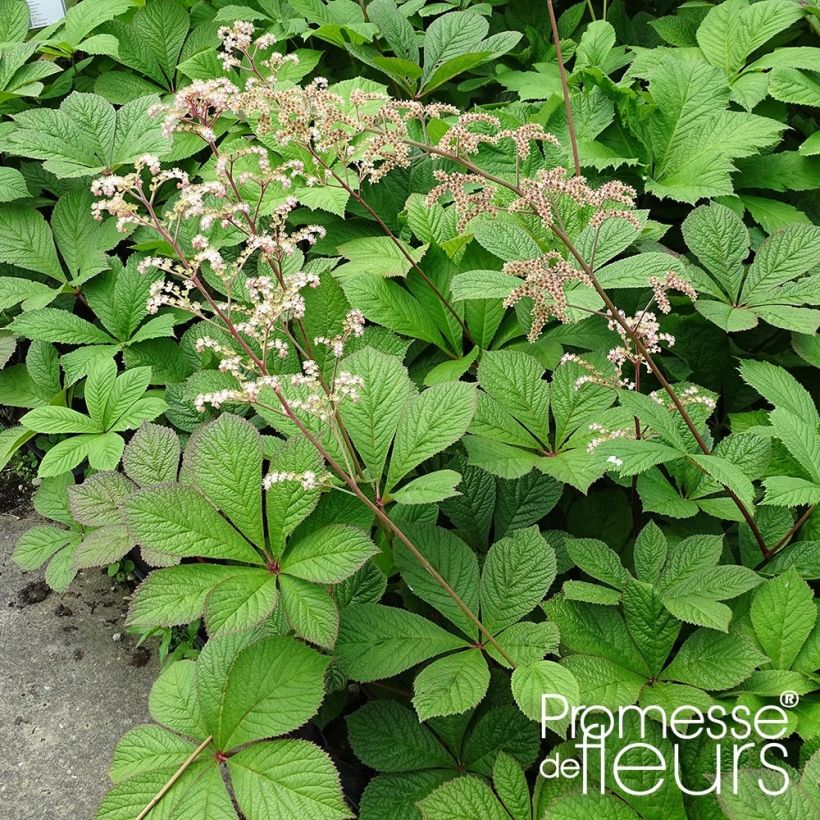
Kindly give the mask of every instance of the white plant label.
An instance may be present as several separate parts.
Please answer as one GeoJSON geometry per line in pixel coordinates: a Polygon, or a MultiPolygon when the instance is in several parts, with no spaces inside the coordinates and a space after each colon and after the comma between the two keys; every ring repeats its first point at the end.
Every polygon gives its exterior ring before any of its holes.
{"type": "Polygon", "coordinates": [[[58,21],[65,16],[66,12],[64,0],[27,0],[30,11],[30,24],[31,28],[39,28],[48,26],[58,21]]]}

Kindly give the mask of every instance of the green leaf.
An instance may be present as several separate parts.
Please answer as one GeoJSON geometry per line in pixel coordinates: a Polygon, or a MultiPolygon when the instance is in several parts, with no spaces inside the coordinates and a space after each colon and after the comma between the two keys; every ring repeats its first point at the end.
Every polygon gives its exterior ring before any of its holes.
{"type": "Polygon", "coordinates": [[[258,564],[262,561],[256,552],[241,536],[203,497],[191,489],[179,486],[145,487],[125,502],[124,509],[128,525],[140,545],[159,552],[181,557],[203,557],[221,559],[229,559],[258,564]]]}
{"type": "Polygon", "coordinates": [[[92,216],[92,204],[94,199],[90,192],[83,189],[77,189],[62,195],[55,205],[52,213],[51,224],[56,242],[71,279],[83,281],[94,274],[109,268],[110,264],[105,254],[121,242],[124,237],[122,232],[118,231],[116,219],[112,218],[99,222],[92,216]]]}
{"type": "Polygon", "coordinates": [[[672,597],[685,597],[689,595],[699,595],[716,600],[725,600],[734,598],[747,592],[760,584],[762,579],[753,571],[746,567],[731,565],[726,565],[688,574],[682,579],[665,586],[664,595],[672,597]]]}
{"type": "Polygon", "coordinates": [[[770,237],[760,246],[743,284],[741,295],[742,303],[747,304],[765,303],[770,290],[810,271],[820,263],[820,226],[794,224],[788,226],[770,237]]]}
{"type": "Polygon", "coordinates": [[[634,561],[637,577],[642,581],[653,583],[657,581],[667,558],[667,542],[662,530],[653,522],[649,522],[641,531],[635,541],[634,554],[634,561]]]}
{"type": "Polygon", "coordinates": [[[742,379],[753,388],[771,404],[784,408],[800,418],[816,422],[818,421],[818,413],[811,396],[798,380],[785,369],[764,361],[743,360],[739,368],[742,379]]]}
{"type": "Polygon", "coordinates": [[[374,236],[350,240],[338,246],[337,251],[350,261],[334,270],[334,275],[342,277],[361,274],[388,278],[405,276],[410,270],[414,262],[419,263],[427,249],[426,245],[416,248],[410,247],[403,244],[400,249],[393,240],[385,236],[374,236]]]}
{"type": "Polygon", "coordinates": [[[432,22],[425,33],[424,46],[423,78],[425,83],[442,64],[451,59],[478,49],[477,45],[483,40],[489,28],[488,22],[482,17],[471,12],[452,12],[443,15],[432,22]]]}
{"type": "MultiPolygon", "coordinates": [[[[266,515],[271,549],[276,556],[281,556],[286,538],[312,511],[317,505],[320,494],[319,489],[305,490],[298,481],[276,482],[265,492],[266,515]]],[[[271,470],[300,473],[310,470],[317,474],[323,467],[322,460],[315,448],[303,436],[293,436],[285,441],[279,442],[277,448],[271,456],[271,470]]]]}
{"type": "Polygon", "coordinates": [[[517,351],[488,351],[483,354],[478,371],[479,382],[482,388],[519,421],[540,441],[546,443],[548,438],[549,385],[543,380],[544,370],[538,360],[531,356],[517,351]]]}
{"type": "Polygon", "coordinates": [[[398,333],[432,343],[444,348],[442,336],[435,322],[417,299],[397,282],[369,276],[365,274],[345,277],[341,280],[342,287],[349,302],[358,306],[367,319],[398,333]]]}
{"type": "Polygon", "coordinates": [[[738,297],[743,277],[743,262],[748,255],[750,243],[748,231],[740,218],[728,208],[716,203],[695,208],[683,222],[682,229],[686,244],[722,287],[729,298],[734,299],[738,297]]]}
{"type": "MultiPolygon", "coordinates": [[[[474,552],[452,532],[438,527],[418,523],[405,528],[406,534],[429,563],[444,579],[473,613],[477,615],[479,604],[479,576],[478,561],[474,552]]],[[[435,580],[429,572],[404,544],[397,541],[394,545],[394,560],[405,582],[416,595],[439,611],[466,635],[476,639],[478,635],[477,628],[452,598],[435,580]]]]}
{"type": "Polygon", "coordinates": [[[27,338],[51,342],[69,344],[110,344],[115,341],[102,330],[84,319],[64,310],[46,307],[38,310],[24,313],[18,316],[7,328],[15,333],[27,338]]]}
{"type": "Polygon", "coordinates": [[[464,776],[444,783],[417,804],[423,820],[474,820],[478,818],[485,820],[509,820],[509,816],[489,786],[482,780],[474,776],[464,776]]]}
{"type": "Polygon", "coordinates": [[[300,726],[315,714],[324,696],[323,678],[329,659],[294,639],[287,637],[274,637],[257,642],[241,651],[231,665],[224,682],[217,724],[209,727],[218,748],[229,749],[250,741],[285,734],[300,726]]]}
{"type": "Polygon", "coordinates": [[[0,209],[0,261],[43,274],[59,281],[65,281],[65,276],[58,259],[51,231],[40,213],[31,207],[25,208],[10,204],[1,204],[0,209]]]}
{"type": "Polygon", "coordinates": [[[102,3],[85,1],[75,5],[69,9],[63,21],[63,29],[58,37],[74,49],[95,29],[102,24],[125,12],[134,5],[133,0],[108,0],[102,3]]]}
{"type": "Polygon", "coordinates": [[[754,595],[750,610],[750,615],[759,643],[776,669],[790,669],[803,645],[812,631],[817,615],[812,592],[807,583],[792,568],[762,585],[754,595]]]}
{"type": "Polygon", "coordinates": [[[647,118],[645,131],[655,159],[652,179],[646,183],[647,190],[658,196],[691,203],[702,197],[713,197],[732,193],[731,173],[734,169],[732,159],[751,155],[779,141],[784,126],[781,122],[756,115],[726,110],[728,99],[728,85],[723,71],[699,60],[686,60],[671,51],[661,57],[651,71],[649,90],[658,107],[647,118]]]}
{"type": "Polygon", "coordinates": [[[259,623],[269,616],[278,603],[277,577],[265,569],[254,569],[248,568],[243,571],[237,571],[223,581],[210,588],[205,605],[206,626],[210,635],[223,634],[247,630],[259,623]]]}
{"type": "Polygon", "coordinates": [[[170,665],[162,672],[152,687],[149,697],[149,711],[156,721],[174,730],[194,738],[204,738],[207,734],[201,710],[196,684],[197,665],[193,661],[181,660],[170,665]]]}
{"type": "Polygon", "coordinates": [[[359,390],[360,397],[358,402],[344,402],[340,408],[340,414],[357,451],[375,480],[380,480],[386,460],[388,451],[402,415],[405,404],[411,400],[415,392],[406,370],[397,357],[386,355],[370,347],[366,347],[343,360],[344,370],[363,378],[364,386],[359,390]]]}
{"type": "Polygon", "coordinates": [[[413,703],[420,720],[427,720],[431,717],[460,714],[478,705],[486,693],[490,680],[490,671],[481,651],[477,649],[469,649],[435,660],[421,671],[415,679],[413,703]]]}
{"type": "Polygon", "coordinates": [[[141,486],[176,481],[181,447],[178,436],[171,428],[144,422],[128,443],[123,454],[123,467],[127,476],[141,486]]]}
{"type": "Polygon", "coordinates": [[[356,527],[342,524],[332,524],[313,531],[289,546],[281,562],[281,570],[290,575],[312,582],[324,584],[337,584],[351,575],[365,563],[367,559],[379,551],[366,532],[356,527]]]}
{"type": "Polygon", "coordinates": [[[37,525],[26,530],[17,542],[12,556],[16,564],[25,570],[34,570],[40,567],[72,539],[71,531],[50,525],[37,525]]]}
{"type": "Polygon", "coordinates": [[[78,523],[88,526],[102,526],[122,523],[122,516],[119,505],[133,493],[134,485],[119,472],[101,472],[89,477],[82,485],[68,487],[68,499],[72,516],[78,523]]]}
{"type": "Polygon", "coordinates": [[[749,510],[754,507],[755,492],[752,483],[744,471],[739,467],[727,460],[715,455],[690,454],[688,458],[695,463],[720,484],[724,485],[733,491],[749,510]]]}
{"type": "Polygon", "coordinates": [[[192,743],[161,727],[146,725],[131,730],[121,738],[115,750],[112,764],[109,771],[109,776],[114,784],[122,782],[133,776],[158,769],[171,768],[178,768],[195,749],[192,743]]]}
{"type": "Polygon", "coordinates": [[[102,470],[112,470],[117,466],[124,446],[124,440],[115,433],[105,433],[103,434],[81,434],[61,441],[48,451],[40,463],[38,476],[42,478],[59,475],[75,468],[87,457],[92,467],[102,470]]]}
{"type": "Polygon", "coordinates": [[[0,203],[5,203],[30,196],[24,177],[17,169],[4,167],[0,169],[0,203]]]}
{"type": "Polygon", "coordinates": [[[659,595],[650,584],[639,581],[633,581],[624,589],[623,602],[624,619],[628,630],[653,676],[657,676],[665,663],[680,631],[680,623],[666,611],[659,595]]]}
{"type": "Polygon", "coordinates": [[[748,56],[779,32],[801,18],[801,9],[786,0],[764,0],[750,5],[746,0],[729,0],[711,9],[699,27],[697,33],[697,42],[709,62],[719,67],[730,77],[740,69],[748,56]]]}
{"type": "Polygon", "coordinates": [[[798,477],[780,476],[775,476],[765,479],[763,483],[766,491],[764,502],[767,505],[786,507],[793,507],[820,503],[820,485],[798,477]]]}
{"type": "Polygon", "coordinates": [[[717,630],[721,632],[728,632],[732,614],[731,609],[726,605],[704,596],[693,594],[684,597],[663,596],[664,607],[677,619],[684,622],[717,630]]]}
{"type": "Polygon", "coordinates": [[[557,567],[554,551],[535,527],[519,530],[494,544],[488,551],[481,574],[480,593],[482,620],[486,627],[494,634],[519,620],[533,609],[545,596],[556,575],[557,567]]]}
{"type": "Polygon", "coordinates": [[[239,806],[244,814],[257,820],[274,820],[287,817],[301,817],[319,820],[343,820],[354,817],[343,800],[338,774],[329,756],[315,745],[304,740],[285,740],[258,744],[242,750],[228,760],[228,766],[239,806]]]}
{"type": "Polygon", "coordinates": [[[264,545],[262,513],[262,438],[249,422],[230,414],[222,414],[216,421],[200,427],[191,437],[186,450],[186,464],[190,469],[190,476],[194,484],[218,509],[222,511],[254,545],[264,545]]]}
{"type": "Polygon", "coordinates": [[[497,481],[497,487],[494,520],[494,533],[497,538],[502,537],[516,530],[528,527],[544,518],[555,506],[560,499],[563,491],[563,486],[550,477],[536,472],[532,472],[517,479],[497,481]]]}
{"type": "Polygon", "coordinates": [[[327,589],[295,577],[283,574],[279,579],[281,598],[285,616],[296,634],[301,637],[324,648],[333,648],[339,631],[339,613],[335,602],[327,589]]]}
{"type": "Polygon", "coordinates": [[[75,91],[63,100],[59,109],[42,108],[26,110],[14,116],[18,127],[3,140],[3,150],[10,154],[43,161],[43,167],[61,178],[72,178],[93,175],[132,161],[146,153],[162,155],[168,152],[171,142],[161,134],[161,123],[148,115],[148,110],[156,101],[150,97],[142,97],[128,103],[117,111],[100,96],[75,91]]]}
{"type": "Polygon", "coordinates": [[[590,583],[584,581],[568,580],[563,583],[562,591],[566,599],[576,601],[610,606],[617,606],[621,600],[621,594],[612,588],[590,583]]]}
{"type": "Polygon", "coordinates": [[[119,40],[117,55],[118,61],[145,75],[166,88],[173,88],[173,80],[183,44],[187,36],[190,22],[188,14],[183,6],[173,0],[163,0],[146,4],[136,12],[127,25],[118,21],[110,27],[112,32],[119,40]]]}
{"type": "Polygon", "coordinates": [[[595,655],[618,664],[628,673],[632,672],[648,678],[649,669],[617,608],[586,605],[570,601],[561,595],[553,597],[542,605],[550,620],[558,626],[562,645],[573,653],[585,655],[595,655]]]}
{"type": "Polygon", "coordinates": [[[520,284],[520,280],[513,275],[494,270],[477,270],[457,274],[451,282],[451,293],[454,301],[461,301],[477,299],[505,299],[520,284]]]}
{"type": "Polygon", "coordinates": [[[597,580],[607,583],[619,589],[623,589],[630,579],[629,573],[623,566],[617,553],[601,541],[594,539],[584,539],[572,538],[567,541],[566,547],[574,563],[584,572],[597,580]]]}
{"type": "MultiPolygon", "coordinates": [[[[212,760],[202,759],[189,766],[163,796],[161,812],[167,817],[172,816],[181,820],[206,816],[221,820],[236,820],[231,801],[221,777],[218,765],[212,760]]],[[[173,767],[145,772],[132,777],[117,785],[106,795],[95,816],[98,820],[128,820],[137,816],[163,787],[174,773],[173,767]]]]}
{"type": "Polygon", "coordinates": [[[604,66],[606,57],[615,45],[616,39],[615,31],[612,25],[604,20],[597,20],[589,24],[582,35],[575,54],[574,72],[583,67],[590,66],[604,66]]]}
{"type": "Polygon", "coordinates": [[[670,585],[696,573],[709,570],[718,563],[723,549],[723,535],[695,535],[667,545],[667,559],[657,585],[661,591],[665,591],[670,585]]]}
{"type": "Polygon", "coordinates": [[[360,820],[378,820],[387,816],[393,820],[420,820],[421,815],[416,805],[418,801],[432,792],[435,787],[455,776],[453,770],[429,769],[405,773],[378,775],[371,779],[364,791],[360,804],[360,820]]]}
{"type": "Polygon", "coordinates": [[[139,627],[172,626],[191,623],[203,615],[206,597],[213,588],[237,572],[237,567],[206,563],[196,563],[165,568],[154,571],[139,585],[132,599],[127,622],[129,626],[139,627]]]}
{"type": "Polygon", "coordinates": [[[398,503],[408,505],[433,503],[447,499],[459,494],[455,488],[461,480],[461,475],[453,470],[441,470],[423,475],[411,481],[392,493],[393,499],[398,503]]]}
{"type": "Polygon", "coordinates": [[[433,656],[465,646],[465,642],[419,615],[399,609],[376,604],[362,604],[348,607],[342,612],[339,635],[336,648],[337,659],[341,669],[353,679],[367,682],[393,676],[433,656]]]}
{"type": "Polygon", "coordinates": [[[70,408],[55,406],[47,406],[34,409],[23,416],[20,421],[23,426],[35,431],[45,433],[90,433],[101,432],[101,428],[87,416],[70,408]]]}
{"type": "Polygon", "coordinates": [[[642,689],[646,683],[646,675],[636,673],[617,662],[607,658],[581,655],[568,655],[563,662],[563,666],[575,676],[580,690],[581,702],[586,704],[591,703],[613,710],[636,702],[642,689]]]}
{"type": "Polygon", "coordinates": [[[449,382],[430,387],[406,405],[397,429],[386,484],[389,490],[403,477],[422,462],[449,446],[464,435],[474,414],[477,400],[474,386],[463,382],[449,382]]]}
{"type": "Polygon", "coordinates": [[[531,804],[528,784],[522,766],[510,755],[502,751],[497,757],[493,769],[493,784],[496,792],[514,820],[530,820],[531,814],[531,804]]]}
{"type": "Polygon", "coordinates": [[[721,690],[730,688],[743,682],[765,658],[756,648],[753,642],[741,632],[722,634],[713,630],[701,628],[695,631],[684,643],[673,660],[663,673],[662,678],[687,684],[708,690],[721,690]]]}
{"type": "Polygon", "coordinates": [[[519,709],[532,720],[540,722],[545,718],[555,718],[557,709],[554,698],[543,698],[544,695],[556,695],[565,698],[570,707],[580,705],[580,690],[575,676],[565,668],[553,661],[540,661],[530,665],[517,667],[512,674],[512,692],[519,709]]]}
{"type": "MultiPolygon", "coordinates": [[[[528,665],[541,660],[548,654],[556,654],[559,642],[559,632],[555,623],[543,622],[520,621],[503,630],[496,636],[506,655],[510,656],[516,665],[528,665]]],[[[500,654],[492,644],[488,643],[485,647],[486,652],[502,666],[509,668],[510,664],[508,660],[500,654]]]]}
{"type": "Polygon", "coordinates": [[[434,766],[449,768],[454,764],[453,759],[428,728],[420,723],[415,714],[407,707],[394,701],[380,699],[367,702],[353,713],[346,717],[349,739],[356,756],[366,765],[380,772],[407,772],[434,766]]]}
{"type": "Polygon", "coordinates": [[[29,28],[29,9],[25,0],[1,0],[0,5],[0,43],[22,42],[26,38],[29,28]]]}

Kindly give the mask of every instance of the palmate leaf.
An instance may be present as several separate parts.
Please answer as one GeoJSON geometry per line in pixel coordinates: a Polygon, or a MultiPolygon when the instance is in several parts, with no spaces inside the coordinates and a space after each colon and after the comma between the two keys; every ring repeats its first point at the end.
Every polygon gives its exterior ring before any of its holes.
{"type": "Polygon", "coordinates": [[[697,310],[708,319],[729,332],[749,329],[755,326],[760,318],[775,326],[810,334],[815,332],[820,321],[820,312],[804,306],[818,304],[816,277],[810,275],[820,261],[820,228],[804,224],[790,224],[773,234],[759,247],[754,260],[748,269],[741,263],[749,251],[749,235],[739,218],[722,205],[714,204],[695,209],[684,222],[683,230],[687,243],[704,264],[719,289],[707,288],[706,292],[720,299],[722,303],[700,299],[696,304],[697,310]]]}
{"type": "Polygon", "coordinates": [[[641,127],[643,136],[654,156],[652,176],[646,183],[646,189],[659,197],[692,203],[703,197],[718,196],[732,193],[731,173],[735,170],[733,159],[750,156],[778,141],[784,128],[782,123],[761,116],[726,110],[729,97],[728,83],[722,70],[697,60],[684,60],[670,52],[657,61],[647,72],[651,94],[657,105],[641,127]]]}
{"type": "Polygon", "coordinates": [[[802,17],[802,9],[787,0],[764,0],[764,2],[750,3],[746,0],[727,0],[710,9],[697,30],[697,42],[709,62],[723,70],[731,78],[743,65],[747,57],[778,33],[802,17]]]}
{"type": "Polygon", "coordinates": [[[189,17],[182,5],[172,0],[161,0],[147,4],[136,12],[127,23],[116,21],[107,28],[117,37],[119,44],[115,57],[121,63],[128,66],[166,88],[173,89],[173,80],[181,51],[189,29],[189,17]]]}
{"type": "Polygon", "coordinates": [[[228,769],[237,800],[248,817],[271,818],[287,816],[350,817],[342,799],[338,776],[328,756],[312,743],[298,740],[269,741],[247,745],[255,740],[275,737],[299,726],[316,712],[324,694],[323,679],[328,659],[289,637],[262,639],[252,635],[243,638],[229,637],[210,642],[196,663],[187,660],[172,665],[160,677],[151,691],[150,708],[153,717],[194,740],[185,740],[158,727],[141,727],[125,737],[117,750],[111,776],[119,783],[102,802],[98,818],[132,818],[146,807],[204,736],[214,738],[206,751],[171,786],[152,810],[159,818],[192,820],[199,817],[236,818],[214,751],[232,752],[228,769]]]}
{"type": "Polygon", "coordinates": [[[14,117],[18,127],[4,138],[0,145],[8,154],[42,160],[44,168],[62,178],[82,177],[103,172],[132,161],[144,153],[162,155],[168,152],[171,142],[162,135],[159,122],[148,116],[148,110],[156,100],[149,97],[140,98],[116,110],[100,96],[75,91],[62,102],[59,109],[34,109],[21,112],[14,117]]]}

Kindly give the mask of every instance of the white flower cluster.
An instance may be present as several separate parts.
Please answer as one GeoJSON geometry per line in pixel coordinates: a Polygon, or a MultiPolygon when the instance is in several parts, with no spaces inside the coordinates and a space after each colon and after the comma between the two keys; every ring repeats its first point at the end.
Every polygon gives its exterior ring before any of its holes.
{"type": "Polygon", "coordinates": [[[309,470],[300,473],[287,471],[271,472],[266,475],[263,479],[263,485],[265,489],[269,489],[276,484],[287,482],[298,482],[304,491],[311,491],[329,485],[329,474],[318,475],[315,471],[309,470]]]}

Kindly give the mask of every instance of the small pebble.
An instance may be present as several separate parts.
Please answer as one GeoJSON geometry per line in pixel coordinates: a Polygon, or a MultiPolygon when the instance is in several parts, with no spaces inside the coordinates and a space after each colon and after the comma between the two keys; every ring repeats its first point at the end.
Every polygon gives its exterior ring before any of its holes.
{"type": "Polygon", "coordinates": [[[121,632],[117,632],[112,635],[112,640],[116,642],[117,642],[121,641],[122,637],[122,633],[121,632]]]}

